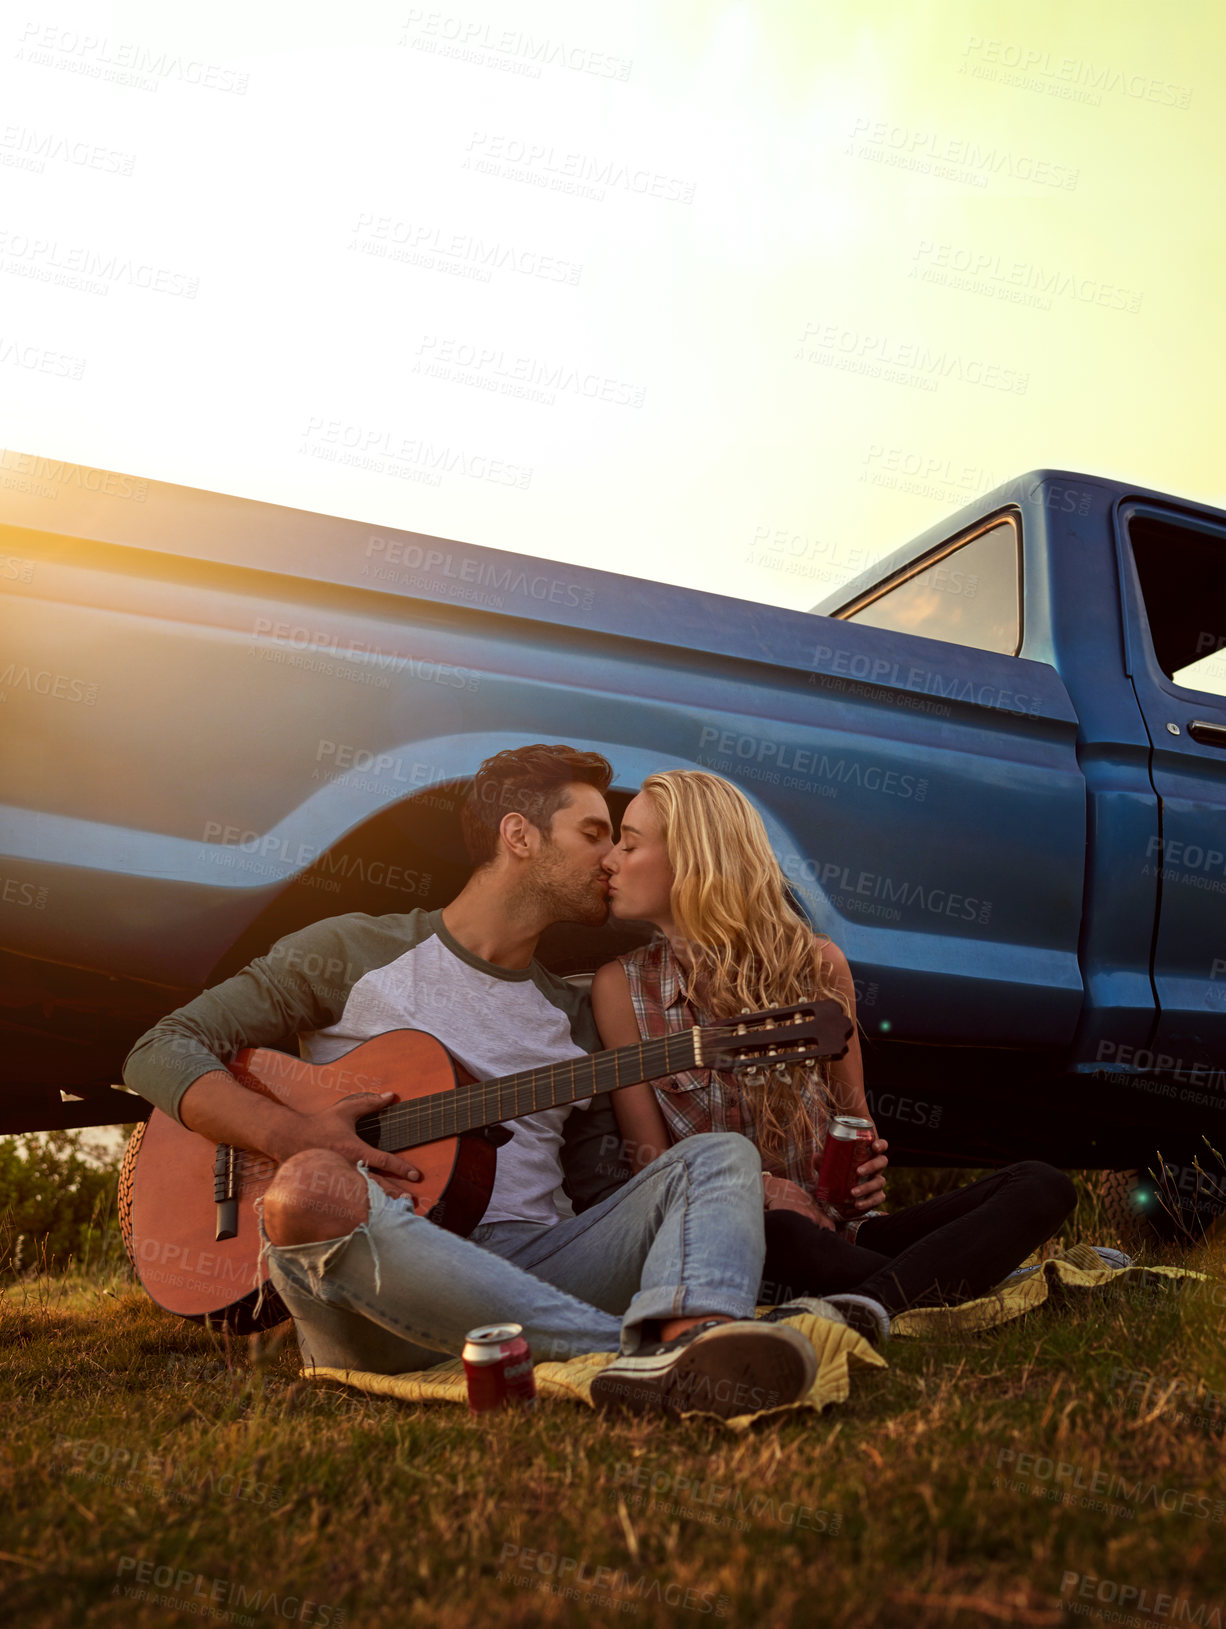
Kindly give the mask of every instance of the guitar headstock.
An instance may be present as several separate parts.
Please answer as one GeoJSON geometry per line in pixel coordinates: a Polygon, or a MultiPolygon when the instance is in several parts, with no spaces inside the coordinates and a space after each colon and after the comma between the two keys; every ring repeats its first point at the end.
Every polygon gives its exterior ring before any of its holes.
{"type": "Polygon", "coordinates": [[[853,1024],[836,1001],[827,999],[788,1007],[741,1014],[718,1025],[703,1026],[700,1031],[703,1066],[728,1071],[761,1068],[840,1058],[845,1054],[853,1032],[853,1024]]]}

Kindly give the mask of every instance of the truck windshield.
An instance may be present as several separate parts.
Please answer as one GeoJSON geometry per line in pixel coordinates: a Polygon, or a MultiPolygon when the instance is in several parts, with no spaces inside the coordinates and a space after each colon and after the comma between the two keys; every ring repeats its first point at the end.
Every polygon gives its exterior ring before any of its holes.
{"type": "Polygon", "coordinates": [[[1020,533],[1015,517],[1006,515],[963,540],[954,541],[870,591],[839,614],[845,619],[896,632],[912,633],[965,646],[1012,655],[1021,647],[1020,533]]]}

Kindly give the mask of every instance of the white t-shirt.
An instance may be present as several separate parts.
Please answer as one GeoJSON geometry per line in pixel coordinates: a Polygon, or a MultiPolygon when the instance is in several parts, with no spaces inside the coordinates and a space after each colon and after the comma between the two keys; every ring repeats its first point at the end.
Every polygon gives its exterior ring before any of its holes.
{"type": "MultiPolygon", "coordinates": [[[[492,1079],[587,1055],[572,1037],[570,1013],[558,1004],[558,983],[535,963],[523,971],[497,967],[471,955],[445,931],[438,912],[413,912],[427,931],[407,951],[361,975],[352,985],[336,1022],[299,1037],[303,1056],[313,1064],[331,1063],[361,1042],[395,1028],[414,1028],[433,1035],[476,1080],[492,1079]]],[[[572,1210],[561,1190],[560,1151],[564,1124],[573,1107],[589,1107],[589,1098],[505,1122],[513,1138],[497,1150],[496,1181],[482,1222],[527,1221],[550,1225],[572,1210]]]]}

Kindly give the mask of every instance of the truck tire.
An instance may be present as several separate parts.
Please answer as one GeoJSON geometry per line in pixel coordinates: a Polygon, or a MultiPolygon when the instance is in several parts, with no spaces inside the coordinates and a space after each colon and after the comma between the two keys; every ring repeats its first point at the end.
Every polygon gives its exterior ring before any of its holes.
{"type": "Polygon", "coordinates": [[[1103,1208],[1110,1225],[1128,1246],[1157,1241],[1194,1248],[1216,1232],[1226,1211],[1226,1171],[1221,1171],[1202,1141],[1199,1146],[1189,1143],[1162,1150],[1165,1180],[1161,1179],[1157,1150],[1145,1167],[1105,1172],[1102,1190],[1103,1208]]]}

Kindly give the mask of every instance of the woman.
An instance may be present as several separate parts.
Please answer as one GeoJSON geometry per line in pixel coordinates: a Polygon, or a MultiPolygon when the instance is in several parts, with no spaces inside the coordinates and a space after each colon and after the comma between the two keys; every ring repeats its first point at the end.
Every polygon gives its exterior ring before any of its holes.
{"type": "MultiPolygon", "coordinates": [[[[918,1304],[946,1304],[979,1296],[995,1286],[1058,1228],[1077,1202],[1072,1184],[1061,1172],[1034,1160],[1014,1165],[951,1193],[887,1216],[872,1209],[884,1194],[885,1140],[873,1138],[873,1157],[859,1166],[855,1218],[839,1229],[813,1200],[814,1168],[832,1114],[868,1116],[858,1035],[841,1060],[753,1078],[703,1070],[621,1089],[612,1096],[623,1137],[638,1148],[640,1164],[685,1135],[712,1130],[741,1132],[756,1142],[762,1156],[767,1243],[763,1296],[780,1304],[801,1296],[824,1296],[850,1324],[878,1342],[889,1334],[889,1316],[918,1304]]],[[[815,935],[793,909],[761,818],[738,787],[704,771],[670,771],[649,776],[625,812],[618,844],[607,859],[612,916],[651,922],[659,931],[651,943],[600,968],[591,995],[604,1047],[615,1047],[744,1012],[833,996],[855,1022],[855,989],[846,959],[826,935],[815,935]]]]}

